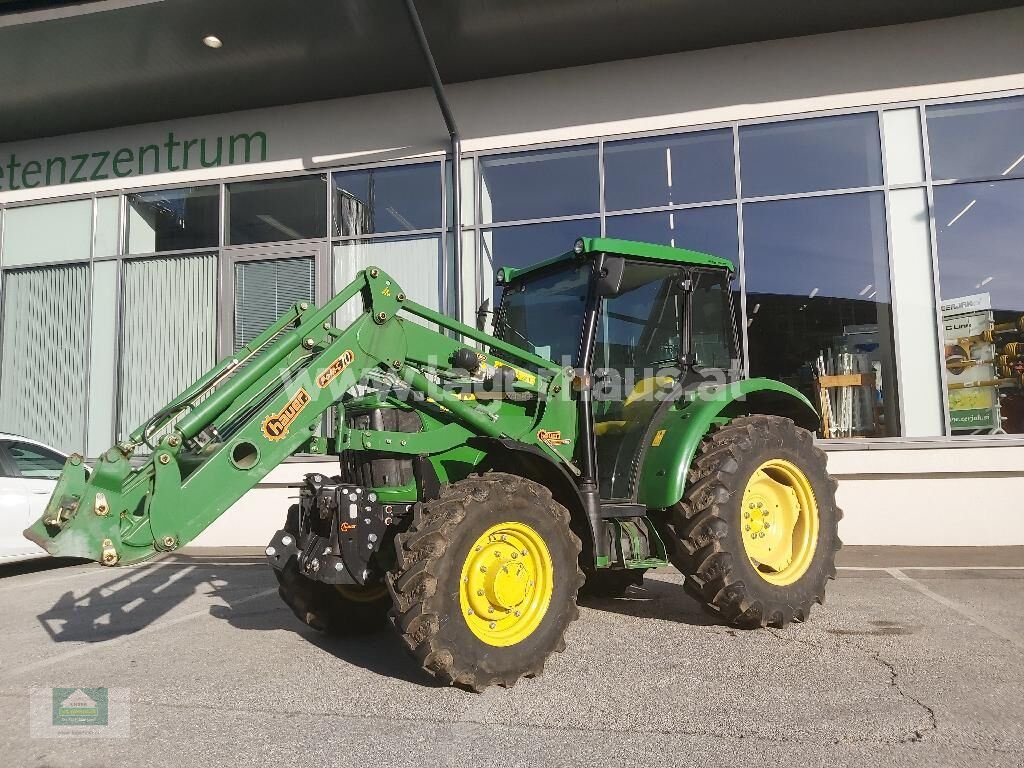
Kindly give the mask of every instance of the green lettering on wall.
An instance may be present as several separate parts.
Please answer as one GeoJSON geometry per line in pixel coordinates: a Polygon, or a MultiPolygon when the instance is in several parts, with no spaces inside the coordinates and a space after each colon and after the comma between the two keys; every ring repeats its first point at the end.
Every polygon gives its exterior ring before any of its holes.
{"type": "Polygon", "coordinates": [[[266,132],[260,131],[210,137],[180,138],[169,130],[165,140],[138,146],[54,156],[21,162],[13,152],[5,158],[0,155],[0,191],[6,191],[137,176],[196,168],[208,168],[268,161],[269,143],[266,132]]]}

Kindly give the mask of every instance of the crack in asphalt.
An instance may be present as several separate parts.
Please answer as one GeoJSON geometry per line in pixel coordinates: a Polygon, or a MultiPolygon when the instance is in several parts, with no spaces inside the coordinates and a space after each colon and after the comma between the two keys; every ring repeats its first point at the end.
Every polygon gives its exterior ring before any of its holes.
{"type": "MultiPolygon", "coordinates": [[[[910,701],[926,713],[928,719],[927,726],[916,728],[905,738],[895,743],[918,743],[924,741],[928,735],[938,731],[938,723],[935,709],[906,691],[900,683],[899,674],[894,663],[882,657],[880,650],[873,650],[865,648],[850,640],[837,637],[832,641],[838,646],[846,646],[860,652],[866,657],[872,659],[884,668],[889,676],[888,687],[895,691],[899,697],[910,701]]],[[[784,634],[779,630],[772,628],[767,628],[769,632],[779,639],[790,642],[802,644],[817,650],[827,650],[822,646],[804,638],[799,638],[784,634]]]]}

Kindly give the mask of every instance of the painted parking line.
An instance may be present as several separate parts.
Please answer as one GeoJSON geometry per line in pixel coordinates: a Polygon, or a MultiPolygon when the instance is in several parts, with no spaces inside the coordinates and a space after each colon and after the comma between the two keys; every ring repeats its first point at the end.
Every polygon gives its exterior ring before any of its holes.
{"type": "MultiPolygon", "coordinates": [[[[93,643],[51,656],[11,669],[3,670],[5,679],[11,678],[51,666],[98,651],[112,648],[134,639],[166,630],[180,624],[210,615],[209,606],[205,608],[168,620],[152,624],[130,634],[126,634],[100,643],[93,643]]],[[[248,596],[234,601],[231,608],[279,592],[275,587],[248,596]]]]}
{"type": "Polygon", "coordinates": [[[1018,566],[918,566],[911,565],[907,566],[837,566],[837,570],[862,571],[883,571],[888,572],[895,569],[902,571],[912,570],[923,571],[965,571],[1006,570],[1024,570],[1024,565],[1018,566]]]}
{"type": "Polygon", "coordinates": [[[898,568],[885,568],[886,572],[902,583],[924,595],[934,601],[950,609],[1017,647],[1024,650],[1024,637],[1010,630],[990,622],[968,607],[935,592],[920,582],[912,578],[898,568]]]}

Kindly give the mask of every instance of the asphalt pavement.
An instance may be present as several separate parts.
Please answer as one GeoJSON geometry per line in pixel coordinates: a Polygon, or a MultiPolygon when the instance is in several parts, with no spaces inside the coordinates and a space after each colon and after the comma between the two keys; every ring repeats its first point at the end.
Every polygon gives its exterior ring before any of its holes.
{"type": "Polygon", "coordinates": [[[847,548],[825,605],[806,623],[780,630],[744,631],[716,625],[682,591],[680,574],[670,568],[649,574],[644,586],[624,599],[586,601],[569,634],[567,651],[552,657],[543,676],[477,695],[437,685],[408,658],[394,635],[386,631],[356,641],[326,638],[300,624],[277,597],[274,577],[260,559],[233,551],[176,556],[125,570],[50,561],[0,566],[0,764],[16,767],[101,766],[388,766],[548,766],[637,764],[647,766],[863,765],[1022,766],[1024,754],[1024,548],[968,549],[847,548]],[[110,688],[119,731],[87,739],[72,726],[50,731],[52,688],[110,688]]]}

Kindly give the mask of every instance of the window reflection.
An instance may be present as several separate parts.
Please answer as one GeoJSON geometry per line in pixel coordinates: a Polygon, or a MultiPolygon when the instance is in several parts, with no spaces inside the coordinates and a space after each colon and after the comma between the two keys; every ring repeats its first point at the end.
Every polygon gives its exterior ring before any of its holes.
{"type": "Polygon", "coordinates": [[[947,179],[987,177],[1024,177],[1024,96],[953,104],[927,106],[926,114],[933,179],[947,179]]]}
{"type": "Polygon", "coordinates": [[[483,223],[596,213],[599,209],[599,183],[597,146],[514,153],[481,157],[479,161],[481,178],[480,203],[483,223]]]}
{"type": "Polygon", "coordinates": [[[880,185],[882,181],[880,139],[876,113],[867,113],[744,126],[739,129],[742,187],[744,197],[753,197],[880,185]]]}
{"type": "Polygon", "coordinates": [[[294,240],[327,236],[326,176],[322,174],[298,177],[229,184],[227,190],[229,244],[243,244],[294,240]]]}
{"type": "Polygon", "coordinates": [[[606,233],[608,237],[649,242],[698,251],[729,259],[737,263],[738,246],[736,208],[732,205],[727,205],[660,212],[611,216],[606,218],[606,233]]]}
{"type": "Polygon", "coordinates": [[[569,251],[578,237],[596,237],[601,233],[598,219],[588,219],[497,228],[482,232],[482,258],[485,283],[492,283],[497,269],[504,267],[521,268],[551,258],[569,251]]]}
{"type": "Polygon", "coordinates": [[[692,203],[735,198],[733,135],[730,128],[712,131],[688,133],[665,137],[607,142],[604,149],[605,181],[605,202],[607,210],[618,210],[665,206],[675,203],[692,203]]]}
{"type": "Polygon", "coordinates": [[[431,163],[333,173],[334,206],[335,218],[333,231],[336,236],[345,236],[439,228],[441,212],[440,168],[438,163],[431,163]]]}
{"type": "Polygon", "coordinates": [[[943,337],[951,431],[955,434],[1007,432],[1024,433],[1024,393],[1021,388],[1024,360],[1024,276],[1019,268],[1021,244],[1024,240],[1024,179],[992,182],[938,186],[934,191],[936,227],[944,333],[943,337]]]}
{"type": "Polygon", "coordinates": [[[879,193],[858,194],[756,203],[744,205],[744,235],[750,375],[779,379],[803,391],[815,403],[825,422],[822,437],[893,436],[899,432],[896,396],[883,195],[879,193]],[[836,379],[851,373],[858,378],[836,379]]]}
{"type": "Polygon", "coordinates": [[[213,247],[219,244],[220,199],[218,186],[205,186],[156,191],[128,195],[128,251],[132,254],[140,254],[213,247]]]}

